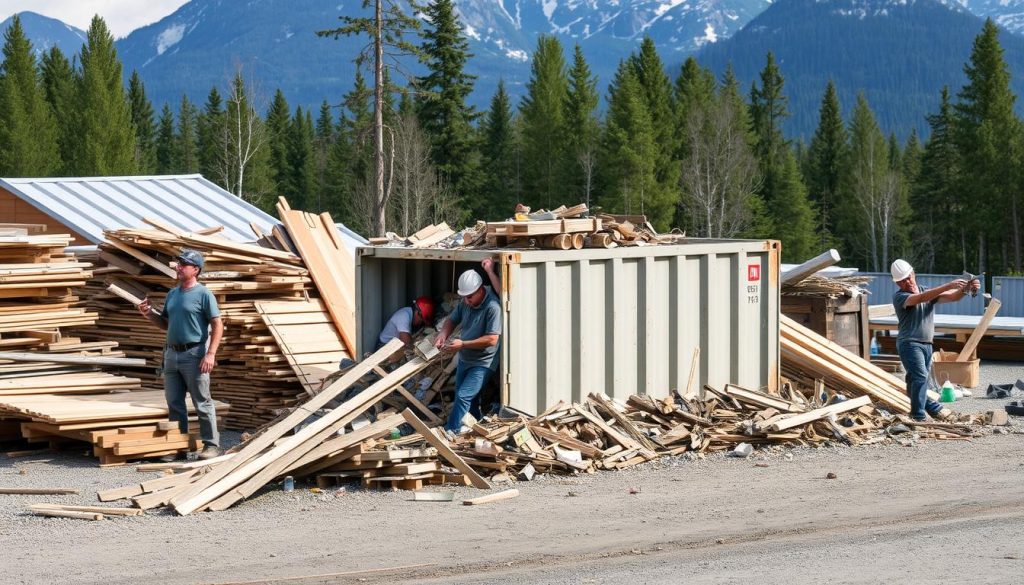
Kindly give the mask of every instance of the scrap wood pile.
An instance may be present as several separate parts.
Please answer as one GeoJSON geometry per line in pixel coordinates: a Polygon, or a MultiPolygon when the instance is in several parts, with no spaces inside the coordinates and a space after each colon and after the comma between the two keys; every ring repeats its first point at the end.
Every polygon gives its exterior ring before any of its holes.
{"type": "Polygon", "coordinates": [[[840,297],[855,297],[860,295],[867,294],[867,286],[873,278],[866,276],[847,276],[829,277],[817,275],[812,275],[794,283],[783,284],[781,291],[784,296],[806,296],[839,298],[840,297]]]}
{"type": "MultiPolygon", "coordinates": [[[[47,443],[52,447],[83,442],[88,444],[101,466],[122,465],[128,461],[172,454],[201,447],[196,416],[190,415],[188,433],[181,433],[177,422],[170,423],[163,391],[137,391],[133,392],[82,395],[59,394],[0,396],[0,414],[20,418],[21,435],[31,443],[47,443]]],[[[214,402],[219,415],[225,413],[229,405],[214,402]]]]}
{"type": "MultiPolygon", "coordinates": [[[[206,265],[200,280],[217,298],[225,330],[211,387],[213,397],[233,405],[227,420],[227,428],[252,429],[274,419],[279,411],[296,405],[305,391],[311,391],[350,354],[335,321],[325,317],[325,305],[338,305],[332,296],[322,295],[318,299],[314,282],[294,247],[317,236],[316,231],[327,231],[325,226],[308,227],[301,215],[287,227],[297,226],[305,232],[299,237],[276,228],[273,235],[258,234],[263,245],[241,244],[216,236],[217,227],[189,234],[163,222],[145,220],[155,229],[124,229],[107,231],[99,247],[98,260],[107,264],[89,284],[86,292],[90,305],[100,312],[100,321],[87,332],[92,339],[117,340],[129,356],[143,357],[155,364],[161,363],[166,334],[143,318],[133,305],[148,297],[158,309],[164,304],[167,291],[175,285],[174,259],[185,247],[203,252],[206,265]],[[284,303],[295,303],[294,310],[284,303]]],[[[154,370],[145,373],[144,386],[148,389],[162,389],[162,384],[154,370]]]]}
{"type": "Polygon", "coordinates": [[[509,221],[493,222],[478,221],[476,225],[456,232],[445,223],[428,226],[407,237],[390,234],[386,237],[369,239],[372,245],[400,246],[419,248],[491,248],[502,247],[565,250],[589,248],[609,248],[678,242],[683,236],[658,234],[643,216],[622,216],[598,214],[588,218],[589,210],[585,203],[570,207],[561,206],[553,210],[541,210],[533,212],[522,208],[509,221]]]}

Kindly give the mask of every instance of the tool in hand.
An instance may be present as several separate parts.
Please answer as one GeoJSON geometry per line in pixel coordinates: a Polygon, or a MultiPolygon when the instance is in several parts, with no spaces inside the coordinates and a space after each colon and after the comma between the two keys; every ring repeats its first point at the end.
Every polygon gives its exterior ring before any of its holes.
{"type": "MultiPolygon", "coordinates": [[[[968,287],[964,292],[970,292],[971,297],[976,297],[978,291],[970,288],[970,282],[976,280],[980,280],[984,275],[984,273],[977,275],[972,274],[968,272],[964,271],[961,277],[964,280],[968,281],[968,287]]],[[[985,296],[988,297],[987,293],[985,296]]]]}

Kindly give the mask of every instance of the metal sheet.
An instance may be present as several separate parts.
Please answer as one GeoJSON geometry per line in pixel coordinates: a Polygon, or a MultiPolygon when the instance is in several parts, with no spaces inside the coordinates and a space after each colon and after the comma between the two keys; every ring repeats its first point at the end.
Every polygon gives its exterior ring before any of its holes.
{"type": "Polygon", "coordinates": [[[238,242],[251,242],[256,239],[249,225],[252,221],[267,233],[278,223],[276,219],[199,175],[175,175],[167,176],[0,179],[1,186],[33,206],[71,228],[94,243],[101,243],[103,230],[144,227],[143,217],[157,219],[186,231],[220,225],[225,229],[219,234],[238,242]]]}
{"type": "Polygon", "coordinates": [[[1002,303],[998,315],[1008,317],[1024,317],[1024,277],[1018,277],[998,276],[992,278],[992,296],[999,299],[1002,303]]]}
{"type": "Polygon", "coordinates": [[[362,248],[358,254],[356,283],[359,301],[356,312],[360,353],[371,349],[383,324],[392,312],[422,293],[439,297],[454,288],[455,275],[478,265],[482,257],[500,257],[505,279],[501,284],[503,312],[502,360],[499,379],[504,401],[514,408],[535,413],[558,401],[579,401],[592,391],[623,399],[635,393],[663,396],[686,385],[693,348],[701,347],[697,385],[734,383],[751,388],[777,390],[779,366],[779,255],[776,243],[760,241],[698,241],[690,244],[623,248],[608,250],[552,251],[415,250],[404,248],[362,248]]]}
{"type": "MultiPolygon", "coordinates": [[[[869,301],[871,305],[886,304],[891,304],[893,295],[896,291],[897,287],[889,273],[879,273],[863,272],[858,275],[875,277],[866,287],[872,292],[869,301]]],[[[982,289],[976,297],[967,297],[957,302],[951,303],[943,303],[936,306],[935,313],[951,315],[980,315],[984,313],[984,301],[981,295],[986,292],[984,282],[982,282],[982,289]]],[[[916,274],[918,284],[921,290],[927,290],[961,277],[960,275],[942,274],[916,274]]]]}

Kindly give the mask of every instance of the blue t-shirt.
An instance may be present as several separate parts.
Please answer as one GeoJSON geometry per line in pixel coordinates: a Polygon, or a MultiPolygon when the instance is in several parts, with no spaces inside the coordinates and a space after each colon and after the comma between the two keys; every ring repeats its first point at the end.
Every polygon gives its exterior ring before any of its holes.
{"type": "Polygon", "coordinates": [[[937,299],[907,307],[905,302],[913,293],[899,290],[893,295],[893,303],[899,324],[898,341],[913,341],[930,344],[933,340],[934,332],[934,311],[937,299]]]}
{"type": "Polygon", "coordinates": [[[209,324],[212,319],[220,316],[220,311],[215,298],[211,291],[201,284],[197,284],[188,289],[182,290],[180,285],[170,290],[167,295],[163,313],[168,321],[167,338],[167,344],[180,345],[189,343],[206,342],[209,324]]]}
{"type": "MultiPolygon", "coordinates": [[[[487,293],[483,301],[477,308],[472,308],[464,300],[459,303],[449,317],[453,325],[462,325],[460,337],[464,340],[475,340],[485,335],[502,333],[501,312],[499,300],[490,287],[485,287],[487,293]]],[[[487,367],[492,370],[496,369],[499,344],[482,349],[462,349],[459,354],[460,363],[464,368],[479,366],[487,367]]]]}

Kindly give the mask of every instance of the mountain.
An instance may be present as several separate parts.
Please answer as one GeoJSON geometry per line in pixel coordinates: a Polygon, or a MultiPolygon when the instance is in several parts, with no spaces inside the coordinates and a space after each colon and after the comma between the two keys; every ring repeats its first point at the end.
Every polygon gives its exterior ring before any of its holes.
{"type": "MultiPolygon", "coordinates": [[[[300,2],[284,0],[192,0],[159,22],[134,31],[116,44],[127,73],[137,68],[145,82],[147,91],[158,108],[165,100],[175,104],[184,92],[194,101],[203,101],[211,86],[224,86],[240,65],[254,79],[265,98],[280,86],[291,104],[316,107],[324,98],[335,104],[350,89],[355,68],[352,60],[366,39],[346,38],[335,40],[318,38],[314,32],[339,26],[339,15],[366,16],[361,0],[307,0],[300,2]]],[[[467,70],[478,77],[472,102],[485,108],[500,78],[504,78],[511,94],[520,95],[529,76],[530,59],[540,34],[554,34],[562,40],[569,60],[573,43],[580,42],[603,91],[611,79],[619,60],[627,56],[646,34],[654,38],[666,61],[682,62],[679,56],[734,33],[770,3],[766,0],[456,0],[473,56],[467,70]]]]}
{"type": "Polygon", "coordinates": [[[1024,0],[957,0],[971,13],[983,18],[991,18],[1001,27],[1011,32],[1018,33],[1024,33],[1024,0]]]}
{"type": "MultiPolygon", "coordinates": [[[[86,33],[80,29],[64,23],[59,20],[28,11],[18,13],[27,38],[31,40],[33,47],[38,57],[55,45],[70,59],[74,55],[79,52],[86,39],[86,33]]],[[[0,23],[0,35],[5,34],[12,22],[13,16],[0,23]]]]}
{"type": "MultiPolygon", "coordinates": [[[[788,136],[809,140],[817,126],[819,105],[829,78],[834,80],[846,116],[853,107],[858,91],[863,90],[884,132],[894,131],[904,139],[915,126],[920,134],[927,135],[926,115],[937,110],[942,86],[948,85],[954,95],[966,81],[962,68],[969,59],[974,38],[981,32],[983,21],[955,2],[945,4],[932,0],[778,0],[731,38],[703,48],[697,60],[720,75],[731,62],[738,78],[747,88],[764,66],[767,52],[773,51],[785,80],[784,88],[792,115],[783,126],[788,136]]],[[[1024,90],[1024,38],[1004,32],[1000,36],[1011,76],[1011,88],[1020,96],[1024,90]]]]}

